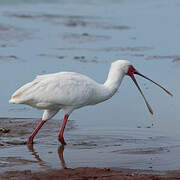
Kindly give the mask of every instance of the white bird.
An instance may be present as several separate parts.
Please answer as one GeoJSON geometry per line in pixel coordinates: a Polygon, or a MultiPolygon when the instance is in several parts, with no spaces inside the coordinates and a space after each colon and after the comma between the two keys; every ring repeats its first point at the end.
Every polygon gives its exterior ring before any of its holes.
{"type": "Polygon", "coordinates": [[[149,80],[157,85],[167,92],[168,94],[172,96],[172,94],[164,88],[150,79],[145,76],[141,74],[133,67],[129,61],[123,60],[117,60],[111,64],[110,70],[107,79],[104,84],[100,84],[86,76],[78,73],[72,72],[62,72],[51,74],[37,76],[32,82],[26,84],[17,90],[12,96],[9,102],[12,103],[29,105],[38,109],[43,109],[44,111],[41,122],[39,124],[29,137],[27,141],[28,145],[33,143],[33,139],[45,122],[53,117],[60,109],[64,109],[65,115],[59,133],[58,139],[64,146],[66,143],[63,137],[64,130],[69,116],[73,110],[80,108],[84,106],[93,105],[104,101],[110,98],[115,94],[119,87],[125,75],[129,75],[132,79],[141,93],[150,112],[153,114],[153,112],[136,81],[134,74],[139,75],[149,80]]]}

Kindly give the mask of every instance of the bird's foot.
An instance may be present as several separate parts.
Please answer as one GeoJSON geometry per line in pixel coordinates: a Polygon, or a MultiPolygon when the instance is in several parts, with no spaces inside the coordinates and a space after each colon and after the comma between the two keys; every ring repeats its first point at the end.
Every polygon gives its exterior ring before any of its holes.
{"type": "Polygon", "coordinates": [[[59,136],[58,139],[61,143],[62,145],[66,145],[66,143],[63,137],[61,136],[59,136]]]}

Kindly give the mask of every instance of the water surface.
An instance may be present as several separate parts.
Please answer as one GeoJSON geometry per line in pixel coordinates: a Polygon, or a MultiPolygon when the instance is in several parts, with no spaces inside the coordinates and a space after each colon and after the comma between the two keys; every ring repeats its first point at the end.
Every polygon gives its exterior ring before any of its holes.
{"type": "Polygon", "coordinates": [[[137,1],[95,1],[87,2],[79,0],[75,2],[58,0],[49,2],[45,1],[25,1],[21,0],[13,1],[1,1],[0,14],[0,46],[1,90],[0,99],[1,127],[9,128],[11,133],[1,136],[2,146],[0,160],[3,171],[10,169],[29,169],[60,168],[64,166],[59,159],[59,144],[57,140],[58,127],[63,116],[63,112],[58,113],[40,133],[37,139],[33,151],[28,149],[23,143],[40,119],[43,112],[24,105],[14,105],[7,103],[11,95],[17,88],[30,81],[37,75],[62,71],[74,71],[85,74],[101,83],[105,81],[109,69],[110,63],[117,59],[128,59],[142,73],[165,86],[175,95],[172,99],[161,90],[138,76],[137,79],[156,115],[151,116],[146,107],[140,94],[129,77],[125,78],[117,94],[109,100],[96,106],[86,107],[73,112],[69,120],[73,123],[73,127],[66,131],[65,136],[68,143],[64,151],[64,160],[67,167],[92,166],[103,167],[108,166],[125,168],[161,170],[179,169],[180,137],[179,127],[180,125],[178,109],[179,105],[179,86],[178,79],[180,71],[179,32],[180,32],[179,13],[180,2],[176,0],[172,2],[167,0],[153,1],[147,2],[143,0],[137,1]],[[40,159],[34,158],[34,150],[40,159]],[[14,128],[18,128],[20,132],[13,131],[14,128]],[[11,142],[19,142],[14,144],[11,142]]]}

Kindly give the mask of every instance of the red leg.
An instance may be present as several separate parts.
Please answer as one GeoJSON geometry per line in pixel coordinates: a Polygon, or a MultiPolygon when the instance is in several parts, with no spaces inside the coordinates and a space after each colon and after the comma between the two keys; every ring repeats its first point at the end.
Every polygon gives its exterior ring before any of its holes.
{"type": "Polygon", "coordinates": [[[61,129],[60,129],[58,138],[62,145],[66,145],[66,143],[63,137],[64,130],[69,116],[67,113],[64,117],[64,119],[61,126],[61,129]]]}
{"type": "Polygon", "coordinates": [[[46,121],[44,120],[42,120],[35,129],[29,137],[27,141],[28,144],[33,144],[33,139],[43,125],[46,121]]]}

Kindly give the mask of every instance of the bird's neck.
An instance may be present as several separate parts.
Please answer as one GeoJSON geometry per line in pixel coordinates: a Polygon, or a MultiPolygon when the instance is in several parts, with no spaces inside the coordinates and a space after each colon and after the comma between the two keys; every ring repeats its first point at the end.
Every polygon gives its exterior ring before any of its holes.
{"type": "Polygon", "coordinates": [[[104,85],[107,90],[107,95],[109,98],[113,96],[118,89],[122,81],[125,74],[122,70],[115,68],[111,66],[107,79],[104,84],[104,85]]]}

